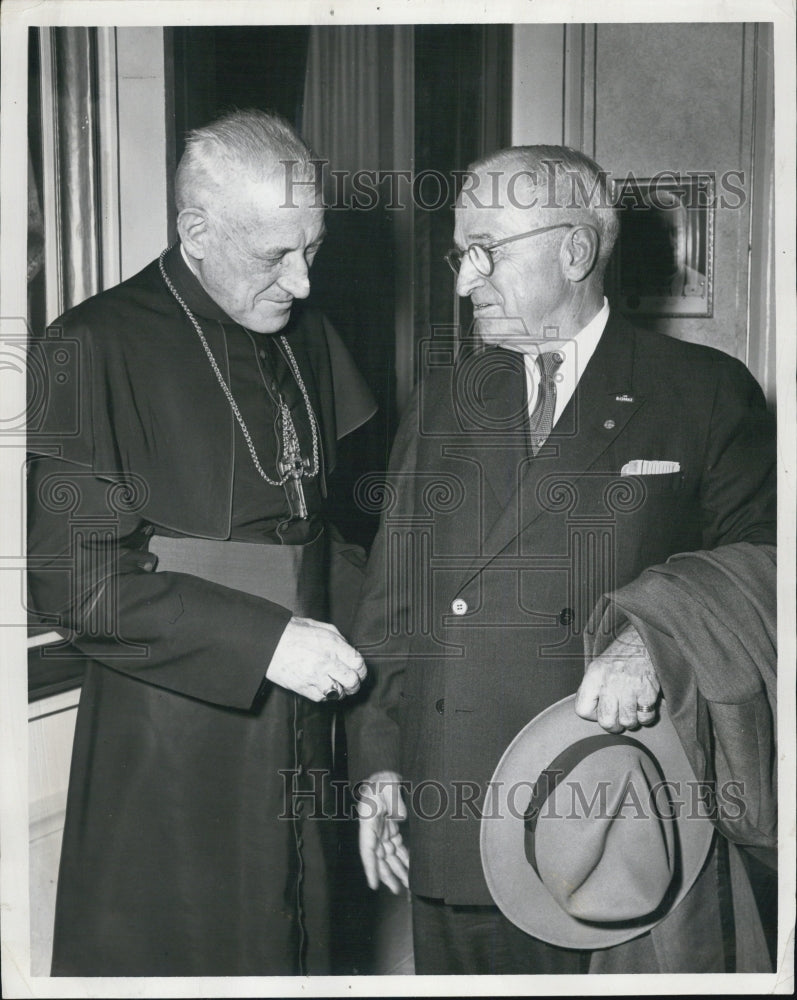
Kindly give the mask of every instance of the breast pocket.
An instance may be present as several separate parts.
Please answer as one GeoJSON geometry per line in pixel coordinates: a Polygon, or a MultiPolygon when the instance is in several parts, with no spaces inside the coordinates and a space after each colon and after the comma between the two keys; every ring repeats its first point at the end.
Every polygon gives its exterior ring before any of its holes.
{"type": "Polygon", "coordinates": [[[620,477],[620,482],[626,479],[636,481],[646,496],[679,492],[684,488],[686,477],[685,473],[679,472],[640,475],[620,477]]]}
{"type": "Polygon", "coordinates": [[[642,475],[616,476],[601,486],[599,507],[606,519],[619,522],[633,521],[638,517],[658,516],[682,505],[694,491],[696,484],[687,474],[680,472],[642,475]]]}

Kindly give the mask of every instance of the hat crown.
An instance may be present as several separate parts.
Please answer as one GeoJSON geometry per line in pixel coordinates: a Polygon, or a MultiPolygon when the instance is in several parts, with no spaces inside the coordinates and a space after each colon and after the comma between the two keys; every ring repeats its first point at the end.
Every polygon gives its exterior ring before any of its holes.
{"type": "Polygon", "coordinates": [[[690,786],[697,780],[667,710],[666,702],[661,702],[657,724],[620,737],[605,733],[597,724],[576,715],[574,694],[547,708],[520,731],[504,752],[488,785],[481,819],[481,859],[491,897],[507,918],[530,935],[560,947],[586,949],[606,948],[641,935],[658,923],[683,900],[701,870],[715,833],[709,817],[688,809],[690,786]],[[542,789],[538,799],[528,797],[536,782],[542,789]],[[605,805],[603,823],[598,819],[602,793],[605,805]],[[649,753],[632,752],[636,743],[649,753]],[[553,818],[574,814],[574,819],[553,818]],[[571,836],[577,846],[568,847],[571,836]]]}
{"type": "Polygon", "coordinates": [[[676,869],[674,828],[671,816],[661,814],[658,798],[663,789],[663,776],[657,762],[646,748],[630,738],[621,743],[609,736],[606,744],[591,751],[558,783],[540,813],[535,832],[535,850],[538,875],[557,903],[570,915],[581,920],[601,922],[639,919],[655,912],[667,895],[676,869]]]}

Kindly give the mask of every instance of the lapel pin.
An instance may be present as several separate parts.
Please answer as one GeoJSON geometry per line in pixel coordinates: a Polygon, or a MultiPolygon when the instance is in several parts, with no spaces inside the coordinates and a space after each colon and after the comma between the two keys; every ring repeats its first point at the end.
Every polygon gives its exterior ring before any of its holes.
{"type": "Polygon", "coordinates": [[[627,394],[623,394],[615,396],[616,402],[631,403],[635,400],[633,397],[627,394]]]}
{"type": "Polygon", "coordinates": [[[610,430],[615,427],[615,421],[611,419],[607,419],[603,425],[605,429],[610,430]]]}

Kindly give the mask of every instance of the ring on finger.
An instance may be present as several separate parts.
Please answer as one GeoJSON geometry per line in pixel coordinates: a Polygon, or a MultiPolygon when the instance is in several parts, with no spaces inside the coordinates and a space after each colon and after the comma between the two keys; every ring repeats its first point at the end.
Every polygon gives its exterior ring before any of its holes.
{"type": "Polygon", "coordinates": [[[325,691],[323,696],[325,701],[333,701],[340,700],[343,696],[343,688],[340,682],[330,676],[330,679],[332,686],[325,691]]]}

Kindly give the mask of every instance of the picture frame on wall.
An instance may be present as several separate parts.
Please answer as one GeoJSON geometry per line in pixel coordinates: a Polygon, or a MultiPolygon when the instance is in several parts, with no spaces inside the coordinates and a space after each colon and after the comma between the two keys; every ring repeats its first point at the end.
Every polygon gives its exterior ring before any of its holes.
{"type": "Polygon", "coordinates": [[[625,315],[645,317],[711,317],[713,313],[713,275],[715,218],[714,177],[710,174],[679,176],[668,174],[651,178],[629,177],[613,183],[613,196],[620,213],[620,235],[615,263],[615,298],[625,315]]]}

